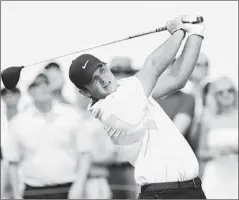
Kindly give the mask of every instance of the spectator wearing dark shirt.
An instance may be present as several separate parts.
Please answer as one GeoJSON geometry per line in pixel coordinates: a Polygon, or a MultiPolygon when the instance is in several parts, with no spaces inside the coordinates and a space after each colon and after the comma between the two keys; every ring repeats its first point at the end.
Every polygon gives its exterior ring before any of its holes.
{"type": "Polygon", "coordinates": [[[189,132],[194,114],[194,111],[195,101],[193,96],[185,93],[181,91],[178,91],[162,99],[156,99],[156,100],[160,105],[173,122],[174,122],[176,126],[179,130],[185,137],[188,141],[190,144],[189,137],[189,132]]]}

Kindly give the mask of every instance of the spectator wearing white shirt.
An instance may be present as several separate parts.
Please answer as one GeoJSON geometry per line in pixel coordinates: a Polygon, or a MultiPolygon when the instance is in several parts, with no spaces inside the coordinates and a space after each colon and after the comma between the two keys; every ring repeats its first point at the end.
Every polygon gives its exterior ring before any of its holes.
{"type": "Polygon", "coordinates": [[[91,162],[91,147],[86,137],[79,137],[78,122],[80,118],[77,112],[69,106],[53,101],[52,95],[49,86],[48,78],[43,74],[39,74],[29,87],[29,93],[33,100],[34,106],[29,107],[22,113],[15,117],[9,127],[8,139],[8,145],[3,150],[4,157],[10,162],[10,176],[14,194],[14,198],[22,198],[18,184],[19,176],[17,172],[19,167],[21,173],[21,179],[25,185],[24,199],[34,199],[38,198],[51,199],[82,198],[83,186],[87,177],[91,162]]]}
{"type": "MultiPolygon", "coordinates": [[[[19,104],[21,97],[21,93],[19,89],[17,88],[12,89],[14,90],[9,90],[5,88],[1,89],[1,100],[2,98],[1,106],[2,110],[1,111],[1,147],[5,145],[7,145],[5,140],[8,128],[9,122],[10,124],[15,115],[16,116],[19,111],[19,104]]],[[[4,198],[12,198],[13,194],[10,182],[9,175],[9,164],[2,156],[2,148],[1,150],[1,196],[4,198]]]]}

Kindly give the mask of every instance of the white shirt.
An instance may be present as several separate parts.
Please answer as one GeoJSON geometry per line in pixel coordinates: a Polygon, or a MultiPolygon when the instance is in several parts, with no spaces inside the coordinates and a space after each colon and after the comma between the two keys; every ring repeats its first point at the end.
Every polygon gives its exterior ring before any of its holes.
{"type": "Polygon", "coordinates": [[[8,161],[20,163],[20,169],[23,182],[32,186],[40,186],[65,183],[74,181],[76,177],[76,173],[79,156],[79,152],[91,151],[91,146],[83,132],[78,129],[80,125],[80,117],[77,111],[68,105],[57,103],[55,102],[51,111],[45,116],[34,107],[30,107],[23,112],[18,114],[12,121],[9,127],[8,140],[8,145],[3,150],[4,156],[8,161]]]}
{"type": "Polygon", "coordinates": [[[8,123],[6,110],[6,106],[4,102],[2,100],[1,103],[1,148],[5,143],[6,134],[8,129],[8,123]]]}
{"type": "Polygon", "coordinates": [[[103,123],[105,128],[113,143],[117,145],[120,153],[126,157],[135,167],[135,179],[137,184],[142,185],[159,182],[171,182],[188,180],[198,176],[199,169],[197,160],[191,148],[183,136],[163,110],[152,97],[147,98],[141,83],[135,76],[119,80],[119,86],[115,92],[109,95],[104,99],[89,105],[89,109],[93,114],[97,118],[103,123]]]}

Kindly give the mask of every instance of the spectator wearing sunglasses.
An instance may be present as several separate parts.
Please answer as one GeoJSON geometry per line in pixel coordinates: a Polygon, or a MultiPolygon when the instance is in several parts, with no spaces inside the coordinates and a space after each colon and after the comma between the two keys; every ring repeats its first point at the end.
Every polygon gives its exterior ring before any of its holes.
{"type": "Polygon", "coordinates": [[[202,124],[199,156],[207,161],[204,169],[203,180],[203,185],[206,196],[210,199],[220,199],[218,198],[234,199],[238,199],[238,110],[237,103],[238,93],[231,80],[226,77],[222,77],[211,82],[208,87],[208,94],[206,98],[206,108],[202,120],[202,124]]]}

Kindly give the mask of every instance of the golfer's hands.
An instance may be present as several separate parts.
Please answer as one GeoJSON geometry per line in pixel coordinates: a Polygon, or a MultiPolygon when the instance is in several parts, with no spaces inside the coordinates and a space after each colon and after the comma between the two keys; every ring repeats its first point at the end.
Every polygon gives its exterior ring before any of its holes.
{"type": "MultiPolygon", "coordinates": [[[[204,22],[199,22],[201,23],[194,23],[196,24],[188,23],[183,23],[183,27],[181,28],[184,30],[188,33],[188,36],[194,35],[198,35],[199,36],[204,37],[205,26],[204,22]]],[[[185,16],[181,16],[177,18],[183,22],[185,21],[190,22],[196,21],[198,16],[196,15],[183,15],[185,16]]]]}
{"type": "Polygon", "coordinates": [[[187,32],[188,34],[188,36],[194,35],[198,35],[204,37],[204,34],[205,26],[204,22],[192,24],[193,23],[182,23],[185,22],[192,22],[196,21],[198,16],[196,15],[183,15],[178,17],[173,20],[167,21],[167,30],[172,34],[178,30],[183,30],[187,32]]]}
{"type": "Polygon", "coordinates": [[[172,34],[178,30],[184,30],[184,24],[183,24],[181,19],[179,18],[174,18],[176,19],[167,21],[166,26],[167,24],[167,30],[172,34]]]}

